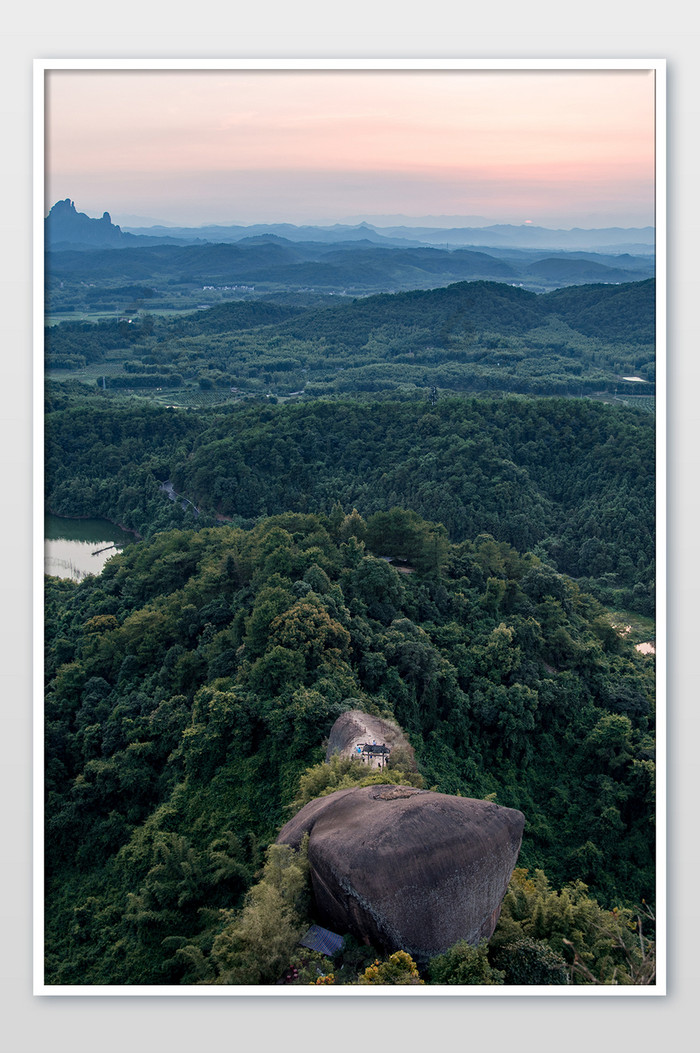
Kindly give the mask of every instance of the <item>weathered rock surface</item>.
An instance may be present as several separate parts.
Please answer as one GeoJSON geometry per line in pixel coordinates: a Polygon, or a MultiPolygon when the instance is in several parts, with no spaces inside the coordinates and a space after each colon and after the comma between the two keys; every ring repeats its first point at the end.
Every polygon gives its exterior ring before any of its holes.
{"type": "Polygon", "coordinates": [[[312,889],[319,921],[338,933],[348,932],[389,952],[402,948],[420,962],[444,951],[461,939],[474,944],[492,935],[520,847],[524,825],[523,813],[487,802],[402,786],[381,785],[344,789],[309,802],[281,831],[276,841],[297,848],[308,831],[312,889]]]}
{"type": "Polygon", "coordinates": [[[375,741],[379,744],[385,744],[392,752],[401,751],[403,771],[416,771],[417,767],[413,748],[399,726],[391,721],[376,717],[359,710],[355,709],[345,712],[336,720],[330,732],[326,756],[326,762],[330,761],[331,756],[335,753],[345,756],[355,755],[357,746],[367,742],[375,741]]]}

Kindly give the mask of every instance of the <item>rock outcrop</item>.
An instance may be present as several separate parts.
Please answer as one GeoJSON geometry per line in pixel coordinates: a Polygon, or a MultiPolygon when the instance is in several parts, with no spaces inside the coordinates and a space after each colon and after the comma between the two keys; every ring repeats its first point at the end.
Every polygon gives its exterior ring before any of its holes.
{"type": "Polygon", "coordinates": [[[45,232],[47,247],[50,248],[58,244],[97,247],[111,247],[134,242],[138,244],[138,240],[129,234],[122,232],[119,226],[112,224],[109,212],[104,212],[100,220],[91,218],[84,213],[78,213],[72,200],[66,199],[54,204],[45,220],[45,232]]]}
{"type": "Polygon", "coordinates": [[[336,932],[350,932],[356,937],[390,952],[403,948],[421,963],[463,939],[473,944],[491,936],[499,918],[501,903],[518,856],[524,825],[523,813],[488,802],[396,785],[378,785],[340,790],[309,802],[281,831],[276,841],[298,848],[305,834],[309,832],[309,859],[317,919],[336,932]]]}
{"type": "MultiPolygon", "coordinates": [[[[401,768],[405,771],[417,771],[414,750],[400,727],[392,721],[373,716],[357,709],[353,709],[345,712],[336,720],[330,732],[326,756],[326,762],[330,761],[331,756],[336,753],[345,756],[355,755],[358,747],[367,742],[374,742],[386,745],[395,756],[401,755],[401,768]]],[[[378,759],[367,758],[368,763],[378,767],[378,759]]]]}

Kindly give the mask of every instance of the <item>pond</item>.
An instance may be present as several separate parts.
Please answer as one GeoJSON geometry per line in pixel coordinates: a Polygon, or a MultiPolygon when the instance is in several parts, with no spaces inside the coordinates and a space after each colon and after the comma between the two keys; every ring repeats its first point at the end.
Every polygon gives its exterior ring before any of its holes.
{"type": "Polygon", "coordinates": [[[107,560],[135,540],[133,535],[102,519],[75,519],[45,515],[44,569],[46,574],[79,581],[89,574],[100,574],[107,560]]]}

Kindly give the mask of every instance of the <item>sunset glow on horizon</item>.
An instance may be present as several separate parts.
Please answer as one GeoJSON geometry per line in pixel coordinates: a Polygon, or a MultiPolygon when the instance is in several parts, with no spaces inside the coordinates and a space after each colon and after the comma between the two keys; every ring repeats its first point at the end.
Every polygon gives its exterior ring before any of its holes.
{"type": "Polygon", "coordinates": [[[72,198],[78,210],[92,215],[139,216],[159,222],[188,225],[267,222],[328,223],[390,215],[483,217],[485,221],[552,226],[646,226],[654,221],[654,72],[650,70],[82,70],[56,70],[46,74],[46,211],[57,199],[72,198]]]}

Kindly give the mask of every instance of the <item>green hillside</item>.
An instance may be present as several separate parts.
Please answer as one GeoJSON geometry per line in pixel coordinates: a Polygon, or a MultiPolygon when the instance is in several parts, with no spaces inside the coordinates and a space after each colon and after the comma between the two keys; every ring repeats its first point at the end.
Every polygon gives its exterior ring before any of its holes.
{"type": "MultiPolygon", "coordinates": [[[[73,320],[46,327],[45,509],[59,516],[103,517],[133,532],[137,541],[81,583],[45,578],[46,981],[53,984],[653,984],[655,658],[634,646],[655,639],[655,286],[653,280],[581,285],[535,293],[513,276],[418,289],[460,252],[328,247],[262,238],[243,245],[161,246],[54,254],[48,261],[53,306],[75,308],[74,288],[89,311],[113,311],[103,321],[73,320]],[[368,778],[352,759],[324,763],[327,736],[337,716],[350,708],[396,720],[414,747],[419,771],[407,771],[397,756],[380,778],[517,807],[527,817],[522,849],[497,928],[487,946],[458,945],[426,964],[347,941],[339,959],[299,951],[299,936],[315,919],[304,855],[273,844],[280,828],[306,800],[368,778]],[[331,284],[355,266],[370,286],[386,279],[392,265],[411,290],[367,296],[330,295],[298,284],[323,271],[331,284]],[[207,309],[183,311],[205,291],[193,260],[218,282],[249,281],[253,262],[278,289],[214,289],[207,309]]],[[[481,267],[478,253],[464,252],[462,266],[481,267]]]]}
{"type": "Polygon", "coordinates": [[[348,513],[354,506],[365,516],[399,505],[442,523],[456,543],[486,531],[523,553],[534,548],[560,571],[577,578],[608,604],[654,614],[654,569],[655,435],[653,416],[632,409],[573,399],[443,399],[437,402],[319,402],[287,406],[245,405],[197,413],[184,413],[126,400],[52,395],[47,402],[46,497],[48,509],[62,515],[101,515],[145,535],[170,526],[214,523],[217,515],[252,524],[256,518],[288,511],[329,513],[337,502],[348,513]],[[199,519],[167,499],[159,487],[165,479],[200,508],[199,519]]]}
{"type": "Polygon", "coordinates": [[[206,310],[163,317],[140,313],[136,303],[131,316],[94,323],[75,320],[46,328],[47,365],[53,378],[77,379],[112,390],[129,390],[170,405],[191,406],[202,392],[216,391],[228,402],[251,396],[309,398],[371,394],[411,399],[433,388],[440,392],[513,392],[525,394],[624,397],[624,375],[639,375],[638,395],[654,396],[655,284],[652,280],[616,285],[586,285],[539,294],[503,282],[469,281],[441,288],[333,301],[314,308],[304,304],[304,297],[288,297],[286,303],[264,300],[212,305],[206,310]]]}
{"type": "Polygon", "coordinates": [[[544,871],[554,887],[583,880],[602,906],[622,908],[653,900],[653,660],[642,656],[614,630],[599,604],[532,555],[523,555],[486,535],[451,546],[442,528],[399,509],[367,517],[288,514],[262,520],[250,531],[227,527],[161,533],[109,561],[103,574],[78,584],[46,580],[46,744],[47,982],[70,984],[249,982],[266,975],[264,948],[242,973],[235,934],[266,851],[299,794],[299,778],[323,759],[325,737],[340,711],[357,707],[396,719],[411,737],[424,783],[447,793],[492,799],[525,812],[527,822],[519,866],[544,871]],[[389,549],[410,559],[414,572],[400,573],[380,557],[389,549]],[[222,951],[234,939],[238,958],[222,951]]]}

